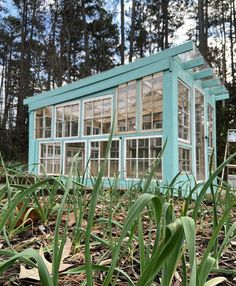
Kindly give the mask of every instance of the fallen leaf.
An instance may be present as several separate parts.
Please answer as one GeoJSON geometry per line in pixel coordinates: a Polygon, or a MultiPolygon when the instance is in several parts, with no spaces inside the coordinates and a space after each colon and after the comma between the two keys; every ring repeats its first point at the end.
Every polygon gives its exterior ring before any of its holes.
{"type": "Polygon", "coordinates": [[[67,221],[68,219],[68,227],[69,227],[73,226],[76,222],[76,220],[74,212],[70,212],[69,215],[66,214],[62,216],[62,221],[67,221]]]}
{"type": "MultiPolygon", "coordinates": [[[[70,255],[72,245],[72,241],[67,236],[66,242],[63,249],[61,261],[59,268],[59,272],[63,271],[72,266],[71,264],[64,264],[63,261],[66,258],[70,255]]],[[[38,269],[36,268],[27,269],[25,266],[21,265],[20,266],[20,270],[19,279],[23,279],[27,278],[37,280],[39,281],[40,279],[38,271],[38,269]]],[[[41,247],[39,251],[39,254],[44,262],[47,269],[50,274],[52,274],[52,263],[51,263],[46,259],[44,255],[43,248],[41,247]]]]}

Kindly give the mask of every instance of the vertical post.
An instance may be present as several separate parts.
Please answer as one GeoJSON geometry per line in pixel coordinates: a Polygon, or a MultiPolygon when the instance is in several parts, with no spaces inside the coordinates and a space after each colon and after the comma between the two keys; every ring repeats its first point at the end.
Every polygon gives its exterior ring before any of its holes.
{"type": "Polygon", "coordinates": [[[28,158],[28,162],[29,166],[28,167],[28,171],[31,172],[36,173],[37,171],[37,169],[33,164],[38,161],[36,157],[37,153],[36,155],[37,152],[35,152],[35,142],[34,133],[35,125],[34,127],[35,122],[34,121],[35,111],[30,110],[29,113],[29,139],[28,158]]]}
{"type": "Polygon", "coordinates": [[[173,71],[169,70],[168,71],[164,71],[163,76],[163,142],[167,141],[166,149],[165,149],[163,157],[163,183],[170,183],[171,181],[178,172],[178,99],[177,74],[173,73],[173,71]]]}

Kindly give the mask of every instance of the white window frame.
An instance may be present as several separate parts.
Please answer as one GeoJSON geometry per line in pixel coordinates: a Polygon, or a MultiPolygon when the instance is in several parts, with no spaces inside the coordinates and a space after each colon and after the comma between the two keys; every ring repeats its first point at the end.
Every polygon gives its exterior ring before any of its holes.
{"type": "MultiPolygon", "coordinates": [[[[53,116],[54,118],[53,111],[53,106],[51,105],[49,106],[47,106],[35,109],[34,112],[34,139],[37,140],[43,140],[52,139],[53,137],[53,116]],[[36,115],[37,110],[41,109],[45,109],[46,108],[50,108],[51,110],[51,136],[49,137],[41,137],[37,138],[36,135],[36,125],[37,127],[36,120],[37,116],[36,115]]],[[[45,135],[45,129],[47,128],[43,127],[42,130],[43,128],[43,132],[45,135]]],[[[44,122],[45,120],[43,119],[43,126],[45,126],[45,122],[44,122]]]]}
{"type": "MultiPolygon", "coordinates": [[[[136,165],[136,177],[134,178],[128,178],[127,175],[127,161],[125,160],[129,160],[127,158],[127,140],[142,139],[150,139],[161,138],[161,147],[163,151],[163,136],[161,135],[154,135],[148,136],[140,135],[142,136],[138,136],[126,137],[124,139],[124,178],[127,180],[140,180],[139,176],[138,178],[137,162],[136,165]]],[[[162,169],[161,178],[159,179],[157,179],[161,182],[163,179],[163,158],[162,156],[161,163],[161,171],[162,169]]],[[[149,155],[149,160],[151,159],[150,156],[150,148],[148,149],[149,155]]],[[[137,155],[135,159],[136,160],[141,159],[143,158],[137,158],[137,155]]],[[[153,159],[155,159],[154,157],[153,159]]],[[[155,180],[154,178],[153,180],[155,180]]]]}
{"type": "MultiPolygon", "coordinates": [[[[81,100],[77,100],[75,101],[71,101],[64,103],[56,105],[55,106],[54,111],[55,109],[54,116],[54,122],[53,126],[54,126],[53,134],[53,138],[55,138],[57,140],[72,138],[75,138],[80,136],[80,124],[81,106],[81,100]],[[56,131],[57,124],[56,126],[57,120],[57,108],[60,107],[64,107],[72,105],[77,105],[75,104],[79,104],[79,109],[78,126],[78,135],[74,136],[67,136],[57,137],[56,135],[57,129],[56,131]]],[[[62,131],[62,136],[63,134],[63,129],[62,131]]],[[[63,115],[64,117],[64,114],[63,115]]]]}
{"type": "MultiPolygon", "coordinates": [[[[91,143],[94,142],[108,142],[109,140],[109,138],[99,138],[97,139],[92,139],[88,141],[88,158],[90,158],[89,161],[89,170],[91,170],[91,143]]],[[[118,141],[119,143],[119,157],[117,158],[118,162],[118,168],[119,178],[121,175],[121,139],[119,138],[112,138],[112,141],[118,141]]],[[[112,176],[110,176],[110,171],[108,168],[108,177],[104,176],[103,178],[114,178],[112,174],[112,176]]],[[[108,161],[109,160],[113,158],[108,157],[108,161]]],[[[100,158],[99,159],[100,161],[100,158]]],[[[99,173],[99,170],[98,171],[99,173]]]]}
{"type": "MultiPolygon", "coordinates": [[[[63,175],[67,175],[65,173],[66,155],[66,144],[75,143],[84,143],[85,145],[85,165],[87,161],[88,161],[87,156],[87,141],[85,140],[66,140],[64,141],[63,142],[63,151],[64,149],[63,162],[62,171],[63,175]]],[[[83,166],[85,167],[87,166],[83,166]]]]}
{"type": "Polygon", "coordinates": [[[214,123],[214,114],[215,110],[213,106],[209,103],[207,105],[207,135],[208,139],[207,142],[208,148],[212,150],[214,147],[214,131],[215,133],[214,128],[215,130],[214,123]],[[210,120],[208,119],[212,119],[212,123],[211,121],[212,127],[212,135],[211,133],[212,146],[210,146],[210,135],[209,137],[210,131],[210,120]],[[209,109],[211,109],[212,115],[212,117],[208,116],[210,115],[209,113],[209,109]]]}
{"type": "MultiPolygon", "coordinates": [[[[189,140],[184,139],[179,137],[179,114],[178,117],[177,121],[178,131],[178,141],[183,143],[187,143],[187,144],[191,145],[191,129],[192,125],[191,110],[191,88],[185,83],[180,79],[178,79],[177,82],[177,90],[179,91],[178,87],[179,83],[179,82],[185,86],[188,90],[188,98],[189,114],[189,129],[188,127],[189,133],[189,140]]],[[[177,108],[177,113],[179,109],[178,103],[179,99],[179,93],[178,91],[177,108]]]]}
{"type": "Polygon", "coordinates": [[[178,147],[178,171],[182,173],[180,174],[186,174],[184,173],[191,174],[192,174],[193,170],[192,169],[192,150],[191,146],[184,146],[179,144],[178,147]],[[180,170],[180,163],[179,165],[180,158],[179,149],[181,148],[187,150],[190,152],[190,157],[189,155],[190,160],[189,164],[190,168],[190,170],[180,170]]]}
{"type": "MultiPolygon", "coordinates": [[[[140,100],[141,104],[141,108],[140,115],[141,113],[140,120],[140,128],[142,133],[144,133],[151,132],[156,131],[154,132],[163,130],[163,94],[163,72],[159,72],[143,77],[141,80],[141,90],[140,94],[141,98],[140,100]],[[156,78],[161,77],[162,77],[162,127],[160,128],[147,129],[143,129],[143,82],[145,78],[151,77],[151,79],[155,78],[154,75],[160,75],[156,78]]],[[[153,124],[153,119],[152,121],[152,126],[153,124]]],[[[153,117],[153,114],[152,115],[153,117]]]]}
{"type": "MultiPolygon", "coordinates": [[[[116,91],[116,111],[117,109],[116,116],[115,129],[117,134],[133,134],[138,132],[137,127],[137,110],[138,106],[137,101],[138,94],[137,93],[137,80],[131,80],[133,81],[126,82],[117,86],[116,91]],[[119,109],[118,111],[119,95],[119,87],[128,86],[133,84],[134,82],[135,84],[135,93],[136,101],[135,116],[136,130],[127,131],[129,130],[123,131],[119,131],[118,128],[118,117],[119,109]]],[[[126,114],[126,129],[128,125],[127,124],[127,111],[126,114]]]]}
{"type": "MultiPolygon", "coordinates": [[[[43,174],[41,173],[40,172],[40,159],[42,158],[41,155],[41,145],[46,144],[59,144],[60,146],[60,155],[61,153],[60,162],[60,170],[59,174],[51,173],[47,173],[47,165],[45,169],[47,175],[55,175],[57,176],[61,174],[62,172],[62,161],[63,157],[62,150],[62,142],[60,141],[40,141],[38,145],[38,164],[39,162],[38,170],[38,174],[41,175],[43,174]]],[[[45,159],[46,161],[49,160],[47,156],[48,154],[48,146],[47,148],[46,159],[45,159]]],[[[53,150],[54,154],[53,155],[55,155],[55,149],[53,146],[53,150]]],[[[53,157],[53,163],[54,161],[54,156],[53,157]]]]}
{"type": "MultiPolygon", "coordinates": [[[[107,135],[111,132],[108,133],[96,134],[85,135],[84,130],[85,111],[85,104],[89,102],[97,101],[98,100],[111,99],[111,125],[112,127],[113,117],[113,94],[111,94],[107,95],[97,96],[95,97],[83,100],[82,104],[80,105],[83,105],[82,112],[82,136],[88,138],[90,138],[96,136],[102,136],[107,135]]],[[[93,116],[92,120],[94,118],[93,116]]],[[[101,118],[103,118],[102,116],[101,118]]]]}

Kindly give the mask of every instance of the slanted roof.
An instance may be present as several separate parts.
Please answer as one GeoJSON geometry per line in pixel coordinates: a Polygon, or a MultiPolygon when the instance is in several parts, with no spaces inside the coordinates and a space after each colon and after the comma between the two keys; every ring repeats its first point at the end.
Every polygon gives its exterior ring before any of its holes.
{"type": "Polygon", "coordinates": [[[170,62],[170,58],[176,58],[178,55],[178,59],[184,69],[191,74],[192,77],[196,80],[201,80],[203,88],[207,88],[212,95],[216,97],[216,100],[220,100],[228,98],[228,92],[225,87],[221,84],[220,80],[216,79],[212,70],[202,57],[192,41],[189,41],[185,43],[162,51],[156,54],[140,59],[128,64],[116,67],[107,71],[87,77],[70,84],[45,92],[33,96],[24,100],[24,105],[29,105],[29,109],[32,110],[46,106],[56,104],[67,101],[80,98],[81,97],[106,90],[109,92],[117,86],[128,81],[134,80],[153,73],[169,69],[170,62]]]}

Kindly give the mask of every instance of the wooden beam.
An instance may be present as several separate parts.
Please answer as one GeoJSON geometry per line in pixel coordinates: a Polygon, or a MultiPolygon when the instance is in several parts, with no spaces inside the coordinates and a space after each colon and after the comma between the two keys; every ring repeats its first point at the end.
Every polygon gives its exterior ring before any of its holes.
{"type": "Polygon", "coordinates": [[[193,68],[203,65],[205,62],[203,57],[202,56],[185,62],[184,61],[183,66],[184,70],[192,69],[193,68]]]}
{"type": "Polygon", "coordinates": [[[226,94],[217,95],[219,96],[216,95],[215,97],[215,101],[219,101],[229,99],[229,93],[224,93],[226,94]]]}
{"type": "Polygon", "coordinates": [[[223,86],[215,86],[217,87],[213,87],[209,89],[210,96],[211,95],[215,95],[224,94],[228,92],[228,90],[223,86]]]}
{"type": "Polygon", "coordinates": [[[221,83],[220,79],[208,79],[210,80],[206,80],[202,81],[202,87],[204,88],[208,88],[216,86],[221,84],[221,83]]]}
{"type": "Polygon", "coordinates": [[[213,76],[213,70],[210,68],[197,72],[194,72],[193,75],[194,80],[198,80],[208,77],[213,76]]]}

